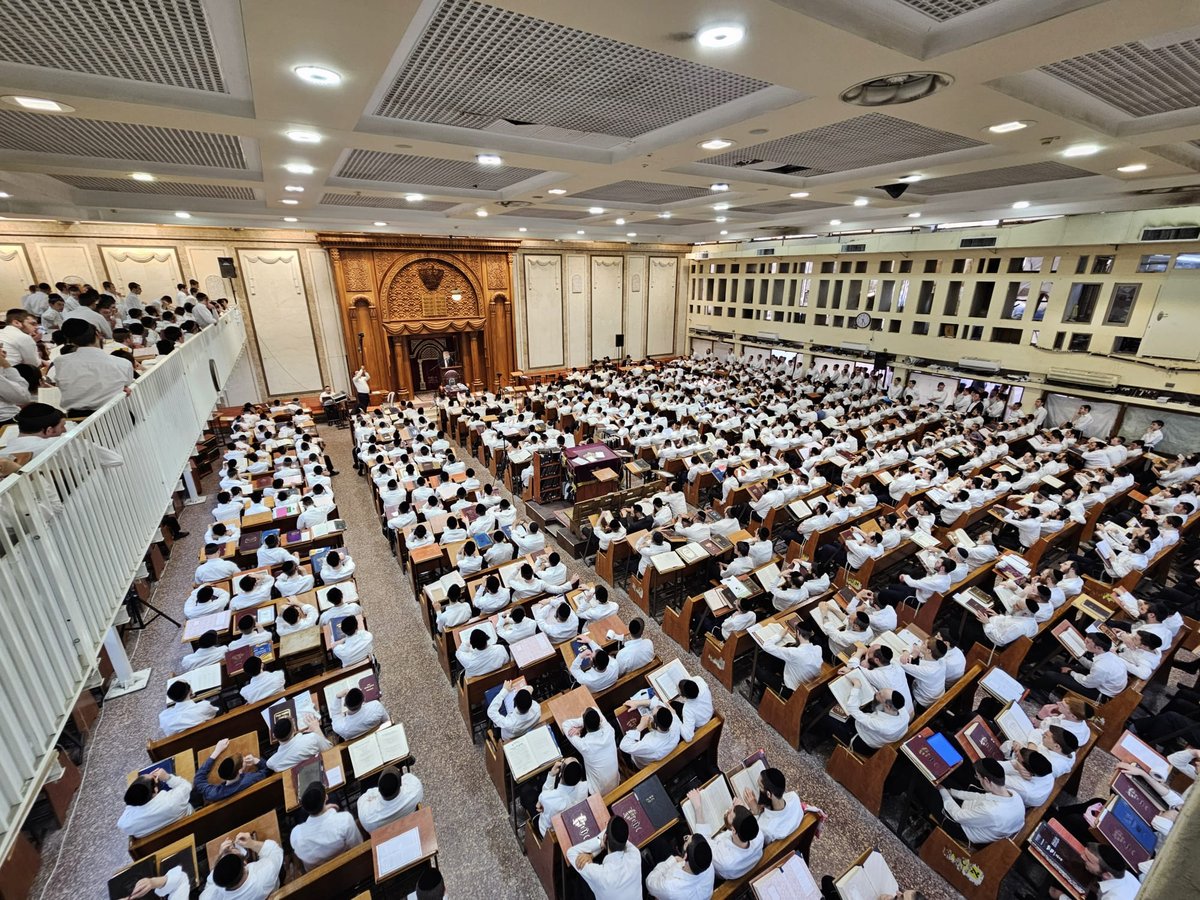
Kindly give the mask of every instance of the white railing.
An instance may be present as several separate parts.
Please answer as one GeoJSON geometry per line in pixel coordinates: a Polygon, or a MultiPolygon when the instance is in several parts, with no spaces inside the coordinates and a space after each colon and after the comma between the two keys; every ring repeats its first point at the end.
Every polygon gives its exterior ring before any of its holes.
{"type": "Polygon", "coordinates": [[[164,358],[134,383],[131,393],[115,398],[15,474],[0,482],[0,861],[5,858],[56,756],[54,747],[82,689],[92,676],[103,640],[123,601],[222,390],[247,344],[241,312],[235,308],[164,358]],[[101,448],[118,453],[123,461],[117,467],[101,448]]]}

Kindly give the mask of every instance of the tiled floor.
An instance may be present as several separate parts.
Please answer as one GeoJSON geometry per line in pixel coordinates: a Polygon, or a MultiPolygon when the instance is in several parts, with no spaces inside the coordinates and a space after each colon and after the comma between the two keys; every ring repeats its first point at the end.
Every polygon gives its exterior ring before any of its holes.
{"type": "MultiPolygon", "coordinates": [[[[485,772],[480,748],[472,744],[457,708],[456,695],[443,674],[417,610],[408,579],[398,567],[378,527],[368,483],[353,473],[348,431],[323,428],[322,433],[340,473],[334,480],[339,512],[348,523],[347,547],[357,564],[357,579],[381,666],[384,700],[392,716],[405,724],[438,831],[441,864],[451,897],[540,898],[544,893],[512,834],[504,807],[485,772]]],[[[151,689],[107,704],[88,750],[83,784],[67,828],[50,836],[43,850],[44,863],[33,895],[48,900],[75,900],[103,896],[105,879],[127,861],[125,840],[113,826],[121,808],[125,772],[145,762],[144,741],[155,734],[166,679],[182,655],[175,627],[161,619],[128,644],[135,668],[153,666],[151,689]]],[[[922,889],[930,899],[960,896],[901,844],[895,836],[824,772],[824,759],[791,749],[740,695],[732,696],[705,674],[725,723],[720,749],[721,767],[731,767],[760,747],[807,803],[822,808],[829,816],[811,854],[814,874],[838,874],[865,848],[882,850],[903,886],[922,889]]],[[[209,521],[207,504],[186,510],[181,522],[192,534],[178,546],[153,601],[180,618],[203,532],[209,521]]],[[[684,652],[651,621],[648,630],[662,660],[681,655],[689,671],[702,672],[697,658],[684,652]]],[[[1085,777],[1085,790],[1112,766],[1110,757],[1097,751],[1085,777]]],[[[639,613],[623,592],[616,592],[626,619],[639,613]]],[[[595,578],[591,570],[570,562],[587,579],[595,578]]]]}

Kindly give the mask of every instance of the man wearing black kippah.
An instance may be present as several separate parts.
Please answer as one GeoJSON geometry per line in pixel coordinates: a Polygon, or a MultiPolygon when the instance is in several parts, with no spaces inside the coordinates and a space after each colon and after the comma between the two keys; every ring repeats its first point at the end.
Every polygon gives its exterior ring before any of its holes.
{"type": "Polygon", "coordinates": [[[1024,824],[1025,806],[1020,795],[1005,786],[1006,778],[1001,762],[990,758],[982,758],[974,764],[974,771],[983,791],[937,789],[942,801],[944,817],[942,828],[955,839],[968,841],[977,846],[1017,835],[1024,824]]]}
{"type": "Polygon", "coordinates": [[[609,820],[604,835],[575,844],[567,850],[567,859],[588,885],[597,900],[638,900],[642,897],[641,876],[641,856],[636,846],[629,844],[629,827],[627,821],[618,815],[609,820]]]}

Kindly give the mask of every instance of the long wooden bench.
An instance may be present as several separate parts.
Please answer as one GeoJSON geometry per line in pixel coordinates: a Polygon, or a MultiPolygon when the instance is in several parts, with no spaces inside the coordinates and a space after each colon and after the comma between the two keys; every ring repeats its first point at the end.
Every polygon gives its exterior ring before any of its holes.
{"type": "Polygon", "coordinates": [[[1051,630],[1072,608],[1070,603],[1065,603],[1056,610],[1050,618],[1039,624],[1037,633],[1033,638],[1022,636],[1002,648],[997,648],[977,642],[965,653],[967,666],[978,664],[988,667],[998,667],[1016,678],[1026,657],[1036,641],[1049,634],[1051,630]]]}
{"type": "Polygon", "coordinates": [[[766,687],[758,707],[758,715],[795,748],[799,750],[802,725],[808,702],[815,692],[830,682],[838,673],[838,667],[823,663],[820,672],[810,681],[798,686],[786,700],[774,688],[766,687]]]}
{"type": "Polygon", "coordinates": [[[787,836],[764,846],[761,859],[752,870],[739,878],[722,881],[716,885],[712,894],[713,900],[731,900],[736,897],[746,896],[751,882],[761,874],[784,863],[788,857],[799,851],[807,862],[809,858],[812,842],[816,834],[821,818],[813,813],[806,812],[797,828],[787,836]]]}
{"type": "Polygon", "coordinates": [[[374,867],[371,841],[367,840],[344,852],[283,885],[270,895],[270,900],[328,900],[335,897],[349,896],[358,886],[371,883],[374,877],[374,867]]]}

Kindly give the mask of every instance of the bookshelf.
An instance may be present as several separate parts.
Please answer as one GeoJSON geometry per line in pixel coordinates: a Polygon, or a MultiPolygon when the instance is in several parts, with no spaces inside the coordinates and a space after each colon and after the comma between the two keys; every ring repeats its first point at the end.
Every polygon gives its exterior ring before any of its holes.
{"type": "Polygon", "coordinates": [[[533,459],[534,470],[532,480],[533,499],[541,504],[563,498],[563,473],[561,455],[556,449],[555,451],[540,451],[534,454],[533,459]]]}

